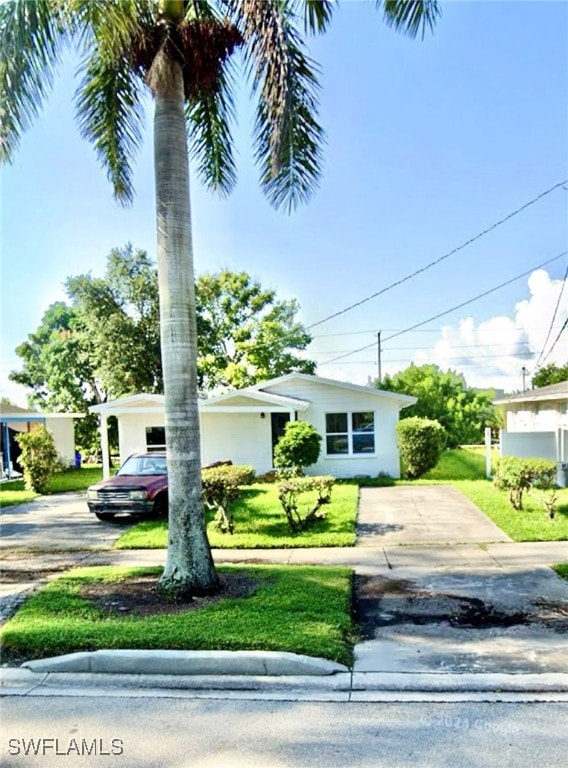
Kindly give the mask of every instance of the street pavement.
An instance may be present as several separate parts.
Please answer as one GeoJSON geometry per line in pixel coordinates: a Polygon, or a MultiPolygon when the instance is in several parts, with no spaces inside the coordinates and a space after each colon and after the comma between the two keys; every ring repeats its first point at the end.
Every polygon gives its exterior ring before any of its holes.
{"type": "Polygon", "coordinates": [[[130,768],[500,768],[565,767],[568,745],[565,706],[552,703],[530,704],[459,702],[443,704],[427,701],[407,703],[253,701],[242,698],[188,699],[169,693],[161,697],[155,693],[131,697],[93,696],[78,698],[71,691],[66,697],[13,697],[3,702],[0,764],[5,768],[59,768],[63,766],[130,768]]]}

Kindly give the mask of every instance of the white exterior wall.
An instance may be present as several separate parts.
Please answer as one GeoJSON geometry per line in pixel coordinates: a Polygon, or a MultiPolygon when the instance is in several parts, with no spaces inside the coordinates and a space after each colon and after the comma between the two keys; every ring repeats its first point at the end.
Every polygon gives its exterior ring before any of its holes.
{"type": "Polygon", "coordinates": [[[118,415],[119,427],[119,451],[121,464],[132,454],[138,452],[142,452],[146,450],[146,427],[163,427],[165,423],[164,415],[159,413],[144,414],[136,413],[118,415]]]}
{"type": "Polygon", "coordinates": [[[553,431],[531,432],[509,432],[501,429],[500,438],[500,452],[502,456],[514,456],[532,458],[542,458],[557,461],[568,461],[568,428],[553,431]]]}
{"type": "Polygon", "coordinates": [[[74,466],[75,450],[74,422],[72,418],[46,418],[45,423],[46,429],[50,432],[53,437],[58,455],[66,466],[74,466]]]}
{"type": "Polygon", "coordinates": [[[399,403],[386,397],[363,393],[317,382],[297,379],[266,387],[265,391],[311,401],[311,406],[304,412],[298,414],[298,419],[310,422],[322,437],[322,450],[318,463],[306,470],[312,475],[327,474],[345,478],[361,475],[377,476],[381,471],[397,479],[400,475],[399,453],[396,441],[395,426],[399,418],[399,403]],[[375,415],[375,454],[371,456],[362,455],[354,456],[326,456],[326,432],[325,413],[358,412],[374,411],[375,415]]]}
{"type": "Polygon", "coordinates": [[[506,424],[508,432],[538,432],[553,431],[561,427],[568,428],[568,416],[566,412],[566,403],[545,403],[524,404],[516,407],[508,407],[506,424]]]}
{"type": "Polygon", "coordinates": [[[202,452],[202,464],[206,465],[221,460],[230,460],[235,464],[245,464],[254,466],[258,474],[262,474],[272,469],[271,420],[268,410],[263,420],[260,413],[213,413],[209,412],[201,414],[202,452]]]}
{"type": "Polygon", "coordinates": [[[502,429],[500,439],[500,452],[502,456],[516,456],[525,458],[533,458],[537,457],[552,460],[556,460],[556,441],[554,432],[510,432],[502,429]]]}

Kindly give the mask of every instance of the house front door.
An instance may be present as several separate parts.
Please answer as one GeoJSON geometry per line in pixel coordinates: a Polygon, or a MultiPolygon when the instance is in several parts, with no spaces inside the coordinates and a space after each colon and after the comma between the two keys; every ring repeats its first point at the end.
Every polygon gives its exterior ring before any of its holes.
{"type": "Polygon", "coordinates": [[[285,426],[290,420],[290,413],[271,413],[272,443],[272,458],[274,462],[274,449],[280,437],[284,434],[285,426]]]}

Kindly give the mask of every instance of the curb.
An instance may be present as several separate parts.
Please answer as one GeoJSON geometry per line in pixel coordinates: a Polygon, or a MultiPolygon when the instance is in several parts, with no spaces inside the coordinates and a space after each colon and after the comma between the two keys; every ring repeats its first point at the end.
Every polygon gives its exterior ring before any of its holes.
{"type": "Polygon", "coordinates": [[[28,667],[0,668],[0,689],[3,696],[69,696],[78,697],[109,696],[113,697],[234,698],[305,701],[368,702],[377,701],[529,701],[568,702],[568,674],[560,673],[525,674],[485,673],[360,673],[347,671],[321,675],[297,674],[237,674],[226,669],[224,674],[160,674],[113,672],[34,671],[28,667]]]}
{"type": "Polygon", "coordinates": [[[34,672],[59,672],[149,675],[188,676],[210,675],[217,676],[231,675],[236,676],[324,676],[348,672],[348,667],[325,659],[287,652],[265,651],[187,651],[165,650],[129,650],[113,649],[68,654],[60,656],[26,662],[21,666],[34,672]]]}

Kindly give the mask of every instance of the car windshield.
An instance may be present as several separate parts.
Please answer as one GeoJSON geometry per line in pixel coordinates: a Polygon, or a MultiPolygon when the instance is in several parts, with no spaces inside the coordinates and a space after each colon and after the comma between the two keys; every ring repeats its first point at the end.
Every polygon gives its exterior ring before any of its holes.
{"type": "Polygon", "coordinates": [[[122,466],[117,473],[118,476],[125,476],[123,475],[134,476],[163,475],[167,473],[166,456],[130,456],[122,466]]]}

